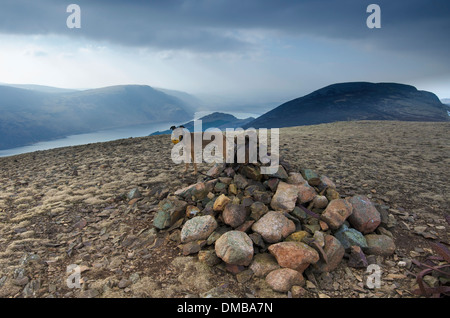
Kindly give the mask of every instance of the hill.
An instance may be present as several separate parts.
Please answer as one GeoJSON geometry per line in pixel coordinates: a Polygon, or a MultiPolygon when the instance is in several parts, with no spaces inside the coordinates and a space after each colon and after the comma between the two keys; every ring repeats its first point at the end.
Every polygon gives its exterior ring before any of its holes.
{"type": "Polygon", "coordinates": [[[408,85],[393,83],[350,82],[334,84],[315,91],[303,97],[289,101],[264,114],[248,124],[244,127],[264,128],[285,127],[326,123],[338,121],[359,120],[389,120],[412,121],[449,121],[446,107],[434,94],[426,91],[419,91],[415,87],[408,85]]]}
{"type": "Polygon", "coordinates": [[[49,140],[74,134],[94,132],[95,131],[150,123],[178,121],[191,119],[193,114],[189,107],[182,101],[176,97],[169,95],[145,85],[122,85],[89,90],[64,92],[46,91],[5,86],[0,86],[0,149],[7,149],[26,145],[41,141],[49,140]]]}
{"type": "Polygon", "coordinates": [[[0,83],[1,86],[5,86],[18,88],[36,91],[48,93],[62,93],[75,92],[80,90],[72,89],[60,88],[48,86],[32,84],[14,84],[0,83]]]}
{"type": "MultiPolygon", "coordinates": [[[[209,128],[217,128],[221,130],[225,130],[227,128],[237,128],[242,127],[255,119],[251,117],[244,119],[239,119],[234,116],[233,115],[219,112],[215,112],[200,118],[202,121],[202,129],[203,131],[209,128]]],[[[191,132],[195,131],[194,130],[194,121],[189,122],[182,125],[191,132]]],[[[171,134],[171,130],[167,130],[163,131],[158,131],[151,134],[152,135],[171,134]]]]}

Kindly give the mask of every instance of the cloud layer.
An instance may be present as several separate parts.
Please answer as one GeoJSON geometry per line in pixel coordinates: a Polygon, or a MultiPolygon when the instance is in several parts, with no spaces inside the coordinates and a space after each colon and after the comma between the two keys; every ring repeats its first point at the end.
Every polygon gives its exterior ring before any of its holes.
{"type": "Polygon", "coordinates": [[[275,91],[281,96],[297,97],[334,82],[351,81],[394,81],[415,85],[419,88],[432,90],[437,87],[447,97],[450,85],[450,42],[447,37],[450,26],[450,0],[411,0],[407,1],[379,0],[139,0],[132,1],[115,0],[2,0],[0,4],[0,82],[31,83],[70,87],[96,87],[117,84],[138,83],[203,93],[220,92],[226,96],[239,92],[244,97],[252,91],[256,96],[275,91]],[[66,27],[67,5],[75,3],[81,7],[81,29],[70,29],[66,27]],[[367,5],[377,3],[381,9],[381,29],[369,29],[366,25],[367,5]]]}
{"type": "Polygon", "coordinates": [[[114,0],[107,1],[93,0],[64,1],[50,0],[31,1],[19,0],[2,1],[0,13],[0,32],[16,34],[60,34],[70,36],[80,36],[92,39],[108,41],[126,46],[173,49],[203,52],[223,52],[247,50],[253,47],[254,43],[244,36],[249,32],[291,37],[312,36],[336,39],[363,41],[368,39],[378,47],[395,50],[409,50],[438,55],[448,54],[450,45],[446,34],[450,28],[450,2],[445,0],[435,1],[415,0],[405,1],[375,1],[380,5],[382,14],[382,28],[377,30],[368,29],[365,23],[367,16],[366,7],[374,1],[348,0],[314,0],[292,1],[257,0],[183,0],[124,1],[114,0]],[[72,2],[79,4],[82,11],[82,30],[71,30],[66,27],[65,22],[68,15],[65,8],[72,2]]]}

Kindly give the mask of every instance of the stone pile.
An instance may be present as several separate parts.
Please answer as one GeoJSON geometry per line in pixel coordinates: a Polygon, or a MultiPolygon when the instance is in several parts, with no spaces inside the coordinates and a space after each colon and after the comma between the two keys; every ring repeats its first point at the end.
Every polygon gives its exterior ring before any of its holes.
{"type": "Polygon", "coordinates": [[[368,197],[359,195],[344,198],[337,192],[335,184],[325,175],[320,176],[311,169],[303,169],[299,172],[292,171],[288,163],[280,162],[277,173],[270,175],[260,174],[260,166],[252,164],[232,165],[215,165],[208,171],[206,180],[181,189],[160,201],[152,224],[161,231],[170,231],[170,238],[179,241],[184,255],[197,253],[200,261],[212,266],[221,264],[229,271],[237,275],[238,280],[250,279],[253,275],[264,278],[272,289],[279,292],[287,292],[305,284],[304,273],[306,269],[320,273],[333,271],[345,258],[348,266],[365,268],[369,263],[369,255],[389,256],[394,253],[395,246],[382,215],[368,197]]]}

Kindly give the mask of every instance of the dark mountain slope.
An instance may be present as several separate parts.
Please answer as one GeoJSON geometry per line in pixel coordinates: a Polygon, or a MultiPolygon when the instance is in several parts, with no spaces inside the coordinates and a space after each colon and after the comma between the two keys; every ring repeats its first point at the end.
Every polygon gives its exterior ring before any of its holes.
{"type": "Polygon", "coordinates": [[[283,104],[252,121],[244,127],[264,128],[285,127],[325,123],[337,121],[358,120],[390,120],[413,121],[449,121],[445,106],[433,93],[418,90],[413,86],[394,83],[383,83],[351,82],[331,85],[313,92],[303,97],[292,100],[283,104]]]}

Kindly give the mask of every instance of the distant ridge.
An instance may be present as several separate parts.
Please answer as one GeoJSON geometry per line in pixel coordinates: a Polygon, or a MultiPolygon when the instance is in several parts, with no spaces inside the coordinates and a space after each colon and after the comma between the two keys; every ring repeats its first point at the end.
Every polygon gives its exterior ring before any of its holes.
{"type": "Polygon", "coordinates": [[[318,124],[338,121],[359,120],[389,120],[412,121],[449,121],[446,107],[435,94],[425,91],[419,91],[413,86],[395,83],[348,82],[330,85],[315,91],[307,95],[287,102],[264,114],[248,124],[244,128],[252,127],[257,128],[276,128],[318,124]]]}
{"type": "Polygon", "coordinates": [[[1,86],[6,86],[18,88],[35,91],[47,93],[66,93],[80,91],[75,89],[60,88],[48,86],[32,84],[12,84],[0,83],[1,86]]]}
{"type": "Polygon", "coordinates": [[[178,98],[167,94],[146,85],[121,85],[80,91],[56,92],[43,91],[41,86],[33,86],[34,90],[7,86],[0,86],[0,149],[8,149],[27,145],[42,141],[46,141],[71,135],[143,124],[188,120],[193,117],[193,113],[187,105],[178,98]]]}
{"type": "MultiPolygon", "coordinates": [[[[242,127],[253,120],[255,118],[251,117],[244,119],[239,119],[234,116],[230,114],[219,112],[215,112],[200,118],[202,121],[202,129],[203,131],[209,128],[217,128],[221,130],[225,130],[227,128],[238,128],[242,127]]],[[[191,132],[194,132],[194,120],[189,122],[182,125],[191,132]]],[[[171,129],[163,131],[158,131],[151,134],[152,135],[171,134],[171,129]]]]}

